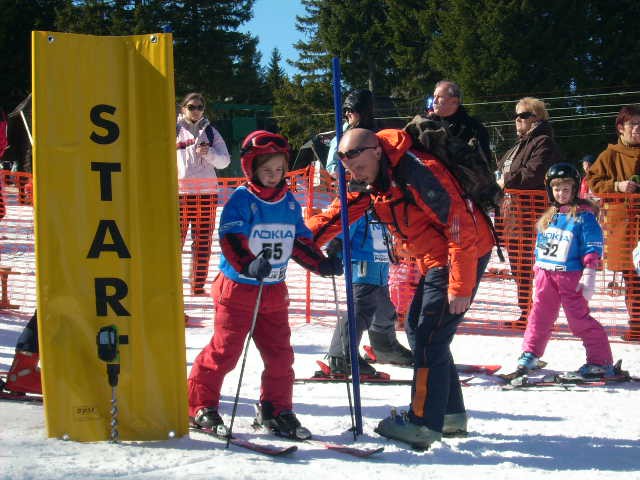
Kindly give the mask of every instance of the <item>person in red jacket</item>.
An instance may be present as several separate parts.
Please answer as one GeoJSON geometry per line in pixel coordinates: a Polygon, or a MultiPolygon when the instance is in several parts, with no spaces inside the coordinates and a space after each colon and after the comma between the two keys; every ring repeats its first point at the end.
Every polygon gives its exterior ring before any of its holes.
{"type": "MultiPolygon", "coordinates": [[[[410,151],[412,144],[409,134],[401,130],[383,130],[377,133],[362,129],[354,129],[345,133],[339,145],[338,156],[354,179],[368,184],[366,191],[348,194],[349,223],[353,222],[371,208],[379,220],[385,224],[403,250],[416,259],[422,274],[411,306],[407,325],[411,331],[410,341],[414,354],[415,365],[410,408],[406,414],[398,415],[394,413],[380,422],[376,430],[381,435],[424,448],[445,435],[466,434],[467,417],[459,381],[449,346],[456,330],[471,302],[490,256],[493,243],[492,235],[481,222],[476,225],[477,218],[473,205],[463,199],[458,183],[445,167],[434,157],[427,153],[410,151]]],[[[327,209],[308,220],[307,224],[313,232],[316,244],[323,245],[340,232],[340,203],[337,198],[327,209]]]]}
{"type": "Polygon", "coordinates": [[[293,368],[294,355],[290,340],[291,335],[288,318],[289,296],[285,280],[288,261],[292,259],[308,270],[324,276],[341,275],[342,263],[338,257],[326,257],[312,240],[312,234],[303,222],[301,206],[289,190],[286,175],[290,148],[285,137],[261,129],[249,134],[244,140],[241,151],[241,164],[247,183],[236,188],[224,206],[220,219],[219,240],[221,248],[220,271],[213,283],[212,292],[215,309],[214,335],[195,360],[189,375],[188,385],[190,422],[193,426],[228,433],[218,410],[223,380],[239,361],[245,340],[251,329],[253,311],[257,308],[252,338],[266,366],[262,374],[258,422],[280,435],[301,440],[311,437],[311,433],[301,425],[292,409],[294,373],[293,368]]]}

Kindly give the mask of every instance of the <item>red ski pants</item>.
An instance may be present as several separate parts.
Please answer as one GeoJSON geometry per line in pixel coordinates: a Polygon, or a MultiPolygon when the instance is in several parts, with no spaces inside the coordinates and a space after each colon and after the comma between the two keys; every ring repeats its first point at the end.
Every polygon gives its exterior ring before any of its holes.
{"type": "MultiPolygon", "coordinates": [[[[244,343],[251,326],[253,310],[257,296],[258,286],[239,284],[220,275],[213,284],[212,293],[216,305],[214,333],[209,343],[196,358],[192,367],[188,382],[189,396],[189,415],[194,416],[198,409],[205,407],[218,408],[221,388],[225,375],[235,367],[244,350],[244,343]]],[[[257,318],[253,339],[261,355],[264,365],[261,380],[260,402],[269,401],[274,405],[274,415],[286,410],[292,410],[292,395],[294,376],[293,366],[294,356],[290,341],[291,332],[288,321],[288,307],[273,311],[273,301],[277,296],[279,304],[288,304],[286,285],[282,284],[263,287],[261,306],[257,318]]]]}

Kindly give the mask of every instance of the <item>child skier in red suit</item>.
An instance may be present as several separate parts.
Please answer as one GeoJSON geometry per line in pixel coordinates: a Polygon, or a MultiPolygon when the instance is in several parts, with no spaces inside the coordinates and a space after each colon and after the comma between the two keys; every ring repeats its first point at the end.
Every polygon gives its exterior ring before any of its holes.
{"type": "Polygon", "coordinates": [[[216,311],[213,337],[194,362],[189,379],[189,413],[192,425],[224,431],[223,421],[218,412],[220,392],[225,375],[234,368],[242,352],[244,341],[250,329],[259,289],[262,283],[262,291],[253,338],[266,366],[262,374],[259,421],[279,435],[300,439],[309,438],[311,433],[300,424],[292,410],[292,394],[294,375],[292,368],[294,357],[290,341],[290,330],[288,319],[289,300],[285,277],[288,260],[292,258],[305,268],[321,275],[342,274],[342,264],[339,258],[326,258],[313,241],[311,232],[304,224],[300,205],[289,191],[285,178],[289,154],[289,144],[283,136],[260,130],[248,135],[242,145],[241,164],[248,183],[237,188],[224,206],[220,220],[219,237],[222,252],[219,273],[211,287],[216,311]]]}

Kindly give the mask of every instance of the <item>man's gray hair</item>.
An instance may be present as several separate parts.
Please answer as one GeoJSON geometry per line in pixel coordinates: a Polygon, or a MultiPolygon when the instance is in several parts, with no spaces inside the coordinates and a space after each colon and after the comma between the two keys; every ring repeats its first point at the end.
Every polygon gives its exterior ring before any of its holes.
{"type": "Polygon", "coordinates": [[[456,83],[450,80],[444,79],[436,83],[434,90],[444,85],[448,87],[447,88],[449,95],[453,97],[462,98],[462,94],[460,86],[456,83]]]}

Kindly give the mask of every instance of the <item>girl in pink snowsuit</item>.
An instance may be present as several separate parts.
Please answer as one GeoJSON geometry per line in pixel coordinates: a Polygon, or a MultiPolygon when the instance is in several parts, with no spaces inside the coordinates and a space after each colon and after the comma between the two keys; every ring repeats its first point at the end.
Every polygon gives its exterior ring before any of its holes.
{"type": "Polygon", "coordinates": [[[588,303],[594,293],[596,269],[601,258],[603,247],[603,234],[596,218],[598,207],[589,201],[577,197],[581,176],[572,164],[560,163],[550,167],[546,174],[545,183],[549,199],[553,204],[537,223],[538,232],[535,253],[534,279],[535,293],[523,341],[523,351],[517,367],[526,371],[537,368],[549,340],[561,305],[565,313],[571,333],[581,338],[586,351],[586,363],[577,372],[584,377],[613,376],[612,354],[607,335],[601,324],[591,316],[588,303]]]}

